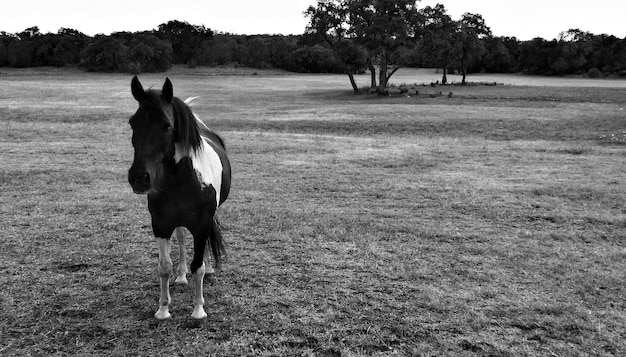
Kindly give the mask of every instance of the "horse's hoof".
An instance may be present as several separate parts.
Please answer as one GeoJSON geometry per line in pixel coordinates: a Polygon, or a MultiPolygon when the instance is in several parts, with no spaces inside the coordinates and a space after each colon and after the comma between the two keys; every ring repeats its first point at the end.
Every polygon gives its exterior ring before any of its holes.
{"type": "Polygon", "coordinates": [[[214,274],[215,272],[215,271],[212,265],[210,264],[206,264],[205,262],[206,269],[205,273],[208,274],[214,274]]]}
{"type": "Polygon", "coordinates": [[[171,318],[171,314],[169,312],[167,307],[161,306],[158,311],[154,315],[157,320],[166,320],[171,318]]]}
{"type": "Polygon", "coordinates": [[[202,306],[198,306],[194,308],[194,310],[191,315],[191,318],[197,320],[202,320],[206,318],[207,316],[207,315],[202,306]]]}
{"type": "Polygon", "coordinates": [[[188,285],[188,281],[186,277],[187,276],[180,276],[176,278],[175,283],[175,284],[184,285],[188,285]]]}

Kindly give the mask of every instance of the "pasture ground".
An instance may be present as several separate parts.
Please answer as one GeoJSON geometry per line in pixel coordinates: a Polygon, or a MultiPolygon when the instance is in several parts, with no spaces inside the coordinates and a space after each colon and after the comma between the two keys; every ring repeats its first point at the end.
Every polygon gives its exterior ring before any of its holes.
{"type": "MultiPolygon", "coordinates": [[[[177,97],[199,96],[194,107],[207,124],[223,134],[233,163],[234,181],[231,196],[219,213],[229,256],[213,284],[204,286],[208,319],[199,325],[189,320],[193,288],[172,286],[172,320],[158,323],[152,317],[158,303],[157,253],[144,197],[133,195],[125,177],[132,160],[128,119],[135,109],[128,75],[0,69],[0,205],[2,254],[0,260],[0,355],[339,356],[617,356],[626,354],[626,88],[623,81],[554,80],[519,77],[497,77],[524,85],[424,87],[419,95],[390,97],[352,96],[346,76],[237,71],[226,76],[214,71],[178,69],[169,74],[177,97]]],[[[396,84],[433,81],[406,70],[395,77],[396,84]]],[[[145,86],[161,87],[165,75],[140,76],[145,86]]]]}

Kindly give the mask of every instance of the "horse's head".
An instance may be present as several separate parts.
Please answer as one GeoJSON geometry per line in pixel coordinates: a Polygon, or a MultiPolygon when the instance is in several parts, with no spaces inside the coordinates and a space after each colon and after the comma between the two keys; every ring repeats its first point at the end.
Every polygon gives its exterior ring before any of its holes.
{"type": "Polygon", "coordinates": [[[132,80],[131,85],[132,94],[139,104],[139,108],[129,121],[132,131],[132,143],[134,150],[134,160],[128,175],[129,182],[136,194],[144,194],[158,190],[158,183],[163,171],[163,165],[175,155],[175,143],[174,116],[172,104],[173,96],[173,88],[170,80],[166,79],[161,91],[144,90],[136,75],[132,80]]]}

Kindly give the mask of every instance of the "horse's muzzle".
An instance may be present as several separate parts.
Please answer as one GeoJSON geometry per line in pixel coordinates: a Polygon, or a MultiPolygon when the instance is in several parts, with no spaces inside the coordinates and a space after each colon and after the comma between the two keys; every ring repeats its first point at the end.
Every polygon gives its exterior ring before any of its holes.
{"type": "Polygon", "coordinates": [[[129,182],[135,194],[145,194],[149,192],[151,188],[151,183],[150,174],[145,171],[134,170],[131,168],[128,176],[129,182]]]}

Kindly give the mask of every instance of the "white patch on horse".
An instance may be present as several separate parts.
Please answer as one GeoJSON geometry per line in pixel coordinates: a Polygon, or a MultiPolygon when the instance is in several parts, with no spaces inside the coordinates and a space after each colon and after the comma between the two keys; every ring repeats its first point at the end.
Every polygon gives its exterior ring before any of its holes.
{"type": "Polygon", "coordinates": [[[207,186],[212,185],[216,192],[216,206],[219,206],[222,180],[222,174],[223,168],[218,154],[209,143],[211,140],[202,136],[201,145],[200,149],[190,154],[192,165],[202,185],[207,186]]]}

